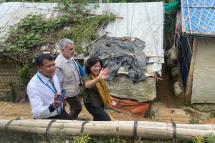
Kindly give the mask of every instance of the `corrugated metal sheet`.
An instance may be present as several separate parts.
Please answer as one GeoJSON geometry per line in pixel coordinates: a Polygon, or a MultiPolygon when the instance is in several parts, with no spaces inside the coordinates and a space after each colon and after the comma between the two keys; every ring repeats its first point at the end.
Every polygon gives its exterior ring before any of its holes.
{"type": "Polygon", "coordinates": [[[215,81],[215,75],[214,77],[215,69],[215,57],[214,59],[215,51],[215,38],[208,39],[204,38],[205,39],[197,39],[197,51],[194,69],[193,78],[192,96],[191,101],[193,103],[215,103],[214,89],[215,87],[214,85],[215,81]]]}
{"type": "Polygon", "coordinates": [[[134,83],[125,76],[121,75],[117,76],[117,77],[110,81],[107,81],[108,89],[110,90],[110,94],[113,96],[120,98],[127,99],[131,99],[136,100],[140,102],[145,102],[153,100],[156,98],[156,80],[152,78],[148,78],[144,81],[138,82],[139,83],[134,83]]]}
{"type": "MultiPolygon", "coordinates": [[[[163,3],[161,2],[155,2],[151,3],[110,3],[100,4],[96,10],[92,5],[88,7],[91,7],[92,13],[101,14],[105,12],[111,13],[117,16],[123,18],[117,18],[115,22],[108,24],[106,28],[100,31],[100,35],[105,32],[108,32],[108,36],[119,37],[136,37],[146,42],[146,46],[144,50],[145,53],[149,59],[150,64],[147,65],[147,73],[150,74],[156,72],[161,73],[162,62],[164,63],[163,38],[163,30],[164,20],[163,3]]],[[[24,3],[13,2],[9,3],[0,3],[0,28],[16,24],[21,19],[30,14],[35,13],[39,13],[47,16],[48,17],[52,17],[58,14],[54,11],[57,6],[57,3],[24,3]]],[[[1,37],[7,32],[1,32],[0,37],[1,37]]]]}
{"type": "Polygon", "coordinates": [[[183,16],[183,32],[191,34],[204,35],[208,35],[215,36],[215,0],[181,0],[183,16]]]}

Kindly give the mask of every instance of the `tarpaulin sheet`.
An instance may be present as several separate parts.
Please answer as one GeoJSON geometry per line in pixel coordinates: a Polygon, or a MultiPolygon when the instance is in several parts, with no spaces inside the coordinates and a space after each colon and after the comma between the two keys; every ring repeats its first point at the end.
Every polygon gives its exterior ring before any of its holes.
{"type": "Polygon", "coordinates": [[[122,99],[114,98],[113,96],[113,101],[114,101],[116,105],[111,107],[111,109],[112,109],[119,112],[126,113],[130,113],[138,115],[143,117],[148,110],[149,110],[150,104],[150,103],[141,102],[131,101],[133,100],[122,99]]]}
{"type": "Polygon", "coordinates": [[[135,100],[139,102],[145,102],[150,101],[156,98],[156,80],[153,78],[146,78],[146,80],[138,82],[139,83],[134,83],[130,80],[124,75],[118,75],[114,80],[108,81],[107,80],[108,89],[110,90],[110,94],[114,96],[119,98],[130,99],[135,100]]]}
{"type": "Polygon", "coordinates": [[[122,71],[127,74],[130,79],[135,82],[140,81],[145,79],[145,77],[144,70],[148,61],[146,56],[143,50],[145,46],[145,42],[136,38],[133,40],[126,38],[121,38],[104,36],[104,37],[100,39],[92,45],[93,49],[91,55],[98,57],[103,60],[104,66],[109,68],[109,79],[107,80],[113,80],[117,75],[120,68],[124,70],[122,71]]]}
{"type": "Polygon", "coordinates": [[[183,16],[182,14],[183,21],[182,25],[183,29],[183,32],[191,34],[210,35],[215,35],[215,0],[181,0],[182,10],[183,16]]]}

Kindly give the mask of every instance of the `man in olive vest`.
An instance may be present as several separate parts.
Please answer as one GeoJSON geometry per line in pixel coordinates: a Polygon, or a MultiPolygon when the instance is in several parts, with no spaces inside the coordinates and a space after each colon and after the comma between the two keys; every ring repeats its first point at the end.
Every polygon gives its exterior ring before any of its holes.
{"type": "Polygon", "coordinates": [[[66,100],[70,107],[70,110],[69,115],[71,119],[77,119],[78,116],[82,109],[82,105],[78,96],[80,94],[81,88],[81,77],[78,65],[74,59],[75,47],[74,42],[68,39],[61,39],[58,44],[58,48],[59,47],[61,52],[57,57],[55,61],[56,67],[56,74],[60,82],[62,89],[66,90],[65,91],[65,94],[66,100]]]}

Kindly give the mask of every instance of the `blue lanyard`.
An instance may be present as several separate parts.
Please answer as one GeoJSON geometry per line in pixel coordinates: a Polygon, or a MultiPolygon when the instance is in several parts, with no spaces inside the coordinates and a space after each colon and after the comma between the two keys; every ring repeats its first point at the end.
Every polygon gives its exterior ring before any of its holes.
{"type": "Polygon", "coordinates": [[[53,87],[52,89],[48,84],[44,82],[38,74],[37,75],[38,79],[45,85],[55,94],[57,93],[57,91],[54,85],[54,84],[51,83],[53,87]]]}
{"type": "MultiPolygon", "coordinates": [[[[38,74],[37,75],[38,79],[45,85],[55,94],[57,93],[57,91],[54,85],[50,80],[51,85],[52,83],[53,88],[51,88],[48,84],[44,82],[38,74]]],[[[59,97],[61,98],[57,99],[60,101],[60,105],[62,104],[64,97],[65,92],[63,91],[62,90],[63,94],[63,95],[59,97]]],[[[58,116],[59,115],[60,115],[63,109],[62,106],[59,106],[57,109],[58,116]]]]}
{"type": "Polygon", "coordinates": [[[78,73],[79,78],[80,80],[81,76],[78,68],[76,63],[74,59],[71,59],[74,65],[76,70],[78,73]]]}

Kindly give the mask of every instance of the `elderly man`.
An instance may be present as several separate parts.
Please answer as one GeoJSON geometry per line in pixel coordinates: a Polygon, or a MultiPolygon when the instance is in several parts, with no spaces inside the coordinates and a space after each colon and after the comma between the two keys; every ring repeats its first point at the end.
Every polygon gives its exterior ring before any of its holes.
{"type": "Polygon", "coordinates": [[[65,97],[67,97],[66,100],[70,107],[70,111],[69,113],[70,119],[77,119],[78,116],[82,109],[82,105],[78,96],[80,94],[81,88],[81,77],[78,65],[74,59],[75,47],[74,42],[68,39],[63,39],[59,41],[58,46],[59,47],[61,52],[56,59],[55,62],[57,68],[56,71],[56,75],[57,75],[62,87],[65,91],[65,97]]]}
{"type": "Polygon", "coordinates": [[[32,112],[34,119],[69,119],[69,115],[65,112],[59,99],[62,98],[60,85],[58,79],[56,75],[54,75],[55,71],[55,68],[54,57],[49,54],[40,54],[35,60],[38,70],[38,71],[30,81],[27,86],[27,92],[30,102],[32,108],[32,112]]]}

